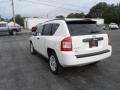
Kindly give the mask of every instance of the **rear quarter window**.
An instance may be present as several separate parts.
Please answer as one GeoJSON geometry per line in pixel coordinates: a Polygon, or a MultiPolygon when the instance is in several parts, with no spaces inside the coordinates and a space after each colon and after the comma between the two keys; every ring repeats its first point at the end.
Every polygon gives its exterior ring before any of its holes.
{"type": "Polygon", "coordinates": [[[69,31],[72,37],[73,36],[85,35],[98,34],[103,34],[106,32],[103,30],[104,29],[99,26],[94,22],[86,22],[88,21],[84,22],[80,22],[76,21],[78,22],[68,22],[67,24],[69,31]]]}
{"type": "Polygon", "coordinates": [[[49,36],[51,35],[52,24],[45,24],[43,30],[42,31],[42,35],[49,36]]]}
{"type": "Polygon", "coordinates": [[[59,24],[52,24],[52,28],[51,35],[53,35],[55,33],[59,26],[59,24]]]}

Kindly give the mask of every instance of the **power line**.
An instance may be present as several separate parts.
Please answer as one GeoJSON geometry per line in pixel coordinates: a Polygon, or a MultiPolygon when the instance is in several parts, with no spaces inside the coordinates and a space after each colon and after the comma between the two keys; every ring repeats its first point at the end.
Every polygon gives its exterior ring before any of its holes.
{"type": "MultiPolygon", "coordinates": [[[[79,11],[81,10],[72,9],[64,7],[52,5],[50,3],[38,2],[33,1],[29,0],[25,0],[25,2],[31,3],[33,4],[37,4],[41,5],[39,4],[43,5],[53,7],[59,8],[67,10],[75,11],[79,11]]],[[[23,0],[21,0],[21,1],[22,1],[23,0]]]]}
{"type": "MultiPolygon", "coordinates": [[[[51,1],[53,2],[59,4],[63,4],[69,6],[73,6],[79,8],[80,8],[80,6],[68,3],[60,2],[58,2],[54,0],[51,1]]],[[[41,1],[44,2],[50,3],[52,2],[48,0],[43,0],[45,1],[41,1]]],[[[38,1],[40,0],[36,0],[38,1]]]]}
{"type": "MultiPolygon", "coordinates": [[[[62,4],[63,6],[63,4],[69,6],[80,8],[81,8],[79,5],[75,5],[71,3],[58,2],[54,0],[48,1],[50,0],[35,0],[37,1],[47,3],[51,4],[51,1],[53,3],[60,4],[58,5],[62,4]]],[[[25,1],[23,0],[18,0],[21,1],[25,1]]],[[[85,7],[81,7],[83,8],[85,7]]]]}

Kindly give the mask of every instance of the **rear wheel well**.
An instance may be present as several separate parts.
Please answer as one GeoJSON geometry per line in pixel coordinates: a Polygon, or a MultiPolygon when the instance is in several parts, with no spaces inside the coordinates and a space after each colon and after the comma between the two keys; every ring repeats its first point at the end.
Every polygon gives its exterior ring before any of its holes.
{"type": "Polygon", "coordinates": [[[50,53],[53,52],[56,54],[55,50],[50,48],[47,48],[47,53],[49,58],[50,53]]]}
{"type": "Polygon", "coordinates": [[[58,60],[55,50],[50,48],[47,48],[47,51],[49,59],[49,65],[51,70],[54,74],[58,74],[62,72],[63,70],[63,68],[59,62],[59,58],[58,60]],[[53,55],[55,59],[56,67],[56,69],[55,72],[52,68],[52,63],[51,65],[52,60],[50,55],[53,55]]]}

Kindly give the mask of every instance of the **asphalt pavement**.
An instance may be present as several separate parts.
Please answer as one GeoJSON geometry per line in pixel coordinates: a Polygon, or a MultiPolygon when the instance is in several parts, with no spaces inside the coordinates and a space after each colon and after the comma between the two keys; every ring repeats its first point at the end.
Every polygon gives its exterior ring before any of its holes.
{"type": "Polygon", "coordinates": [[[15,36],[11,36],[7,34],[0,34],[0,90],[120,90],[120,31],[112,31],[110,32],[109,32],[113,48],[113,52],[112,57],[108,58],[94,66],[90,65],[82,67],[76,67],[66,68],[62,74],[55,76],[57,75],[52,74],[49,68],[47,60],[40,55],[39,54],[35,55],[31,55],[29,48],[29,41],[30,33],[28,32],[21,33],[15,36]]]}

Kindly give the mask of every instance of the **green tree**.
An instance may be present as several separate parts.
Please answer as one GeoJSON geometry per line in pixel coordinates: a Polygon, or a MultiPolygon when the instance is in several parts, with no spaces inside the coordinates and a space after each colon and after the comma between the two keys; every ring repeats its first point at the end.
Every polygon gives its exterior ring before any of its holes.
{"type": "Polygon", "coordinates": [[[66,18],[62,15],[58,15],[60,16],[56,16],[56,18],[66,18]]]}
{"type": "Polygon", "coordinates": [[[2,18],[1,17],[1,21],[4,21],[6,19],[2,18]]]}
{"type": "Polygon", "coordinates": [[[91,8],[90,11],[86,16],[88,18],[104,18],[105,19],[105,23],[107,23],[114,22],[119,24],[120,22],[120,4],[114,5],[115,4],[110,5],[104,2],[100,2],[102,3],[99,3],[91,8]]]}
{"type": "Polygon", "coordinates": [[[71,13],[66,17],[69,18],[85,18],[85,14],[83,13],[71,13]]]}
{"type": "MultiPolygon", "coordinates": [[[[24,27],[24,18],[20,15],[19,14],[15,16],[16,23],[24,27]]],[[[12,21],[13,21],[13,17],[12,19],[9,20],[12,21]]]]}
{"type": "Polygon", "coordinates": [[[2,21],[6,20],[4,18],[0,16],[0,20],[2,21]]]}
{"type": "Polygon", "coordinates": [[[109,6],[106,4],[108,3],[102,2],[94,6],[90,9],[90,11],[86,16],[86,17],[93,18],[102,18],[104,13],[108,10],[109,10],[109,6]]]}

